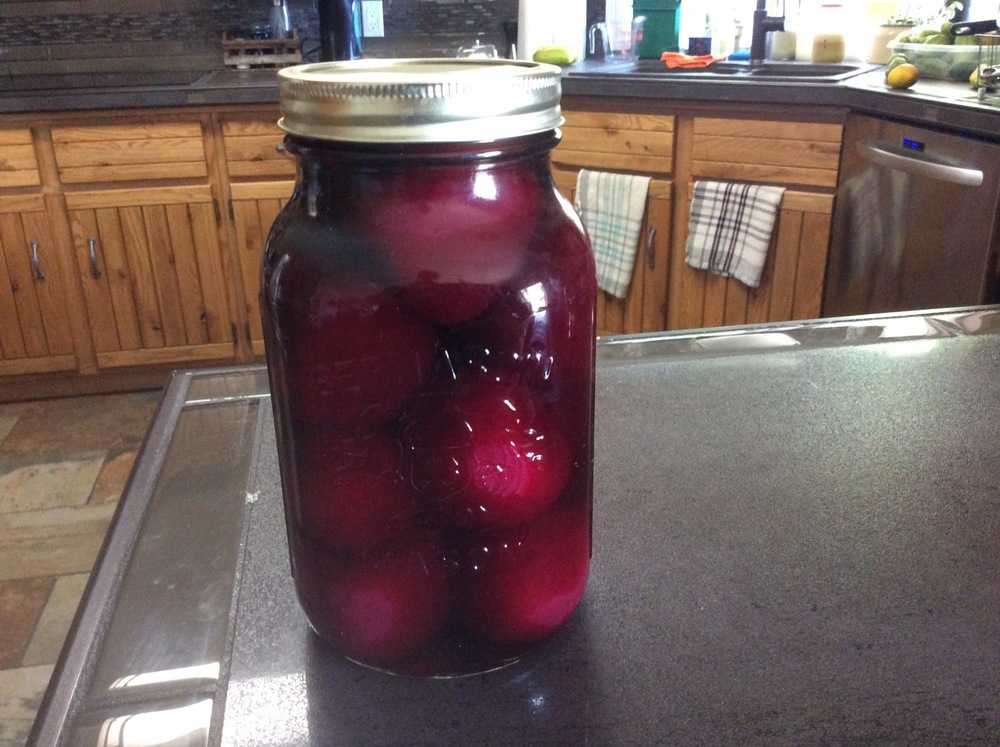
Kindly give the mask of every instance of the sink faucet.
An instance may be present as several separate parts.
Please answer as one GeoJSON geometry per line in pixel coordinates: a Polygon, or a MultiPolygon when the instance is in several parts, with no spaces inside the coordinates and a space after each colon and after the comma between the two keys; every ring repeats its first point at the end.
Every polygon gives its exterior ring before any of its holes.
{"type": "Polygon", "coordinates": [[[766,36],[768,32],[784,30],[784,15],[778,16],[767,16],[766,0],[757,0],[756,8],[753,14],[753,21],[751,43],[749,57],[751,63],[763,62],[766,55],[766,36]]]}

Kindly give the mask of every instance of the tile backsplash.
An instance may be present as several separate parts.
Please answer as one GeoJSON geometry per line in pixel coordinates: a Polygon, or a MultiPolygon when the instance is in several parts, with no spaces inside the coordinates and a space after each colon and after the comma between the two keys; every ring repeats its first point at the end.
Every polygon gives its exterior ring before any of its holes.
{"type": "MultiPolygon", "coordinates": [[[[223,32],[268,19],[269,0],[5,0],[0,5],[0,74],[128,70],[204,69],[222,66],[220,40],[223,32]]],[[[517,19],[518,0],[383,0],[385,37],[362,39],[365,55],[382,57],[419,55],[448,56],[477,37],[503,48],[502,21],[517,19]]],[[[316,0],[288,0],[292,24],[298,29],[306,59],[318,51],[318,14],[316,0]]],[[[586,0],[591,21],[603,15],[604,0],[586,0]]]]}

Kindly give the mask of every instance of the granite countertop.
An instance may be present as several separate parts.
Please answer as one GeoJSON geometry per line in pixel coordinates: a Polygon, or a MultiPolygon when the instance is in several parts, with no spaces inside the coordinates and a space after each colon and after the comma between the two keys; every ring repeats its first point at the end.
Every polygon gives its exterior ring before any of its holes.
{"type": "MultiPolygon", "coordinates": [[[[649,99],[774,104],[840,106],[871,114],[890,116],[926,125],[941,126],[1000,141],[1000,94],[993,94],[979,102],[976,91],[966,84],[924,79],[908,90],[896,91],[885,88],[881,66],[865,66],[860,74],[835,82],[753,80],[710,76],[629,76],[626,66],[586,61],[567,67],[563,82],[564,95],[649,99]]],[[[267,69],[247,70],[218,69],[185,71],[85,73],[16,76],[0,79],[0,113],[22,113],[143,107],[275,103],[278,99],[276,71],[267,69]]]]}

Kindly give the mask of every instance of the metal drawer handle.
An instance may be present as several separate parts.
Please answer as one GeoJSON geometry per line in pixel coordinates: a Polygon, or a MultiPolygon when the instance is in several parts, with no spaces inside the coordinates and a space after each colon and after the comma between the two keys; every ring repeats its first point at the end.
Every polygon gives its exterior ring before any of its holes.
{"type": "Polygon", "coordinates": [[[96,240],[92,237],[87,239],[89,260],[93,278],[98,279],[102,277],[102,274],[98,266],[95,251],[96,240]]]}
{"type": "Polygon", "coordinates": [[[651,226],[649,230],[645,249],[647,265],[649,269],[655,269],[655,262],[654,241],[656,233],[656,228],[651,226]]]}
{"type": "Polygon", "coordinates": [[[285,145],[281,144],[279,144],[275,146],[275,150],[278,154],[279,153],[283,154],[287,152],[285,145]]]}
{"type": "Polygon", "coordinates": [[[35,274],[35,279],[38,281],[45,281],[45,276],[42,272],[40,267],[39,252],[39,245],[37,241],[32,241],[30,245],[31,251],[31,264],[35,274]]]}

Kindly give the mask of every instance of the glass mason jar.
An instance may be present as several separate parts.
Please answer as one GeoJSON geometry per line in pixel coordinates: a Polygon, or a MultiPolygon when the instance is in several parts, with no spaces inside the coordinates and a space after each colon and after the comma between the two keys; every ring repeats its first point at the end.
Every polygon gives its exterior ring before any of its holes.
{"type": "Polygon", "coordinates": [[[270,231],[263,264],[261,302],[292,571],[300,603],[318,637],[355,662],[390,672],[422,676],[451,676],[491,670],[519,658],[563,626],[583,596],[590,563],[596,269],[581,222],[553,185],[548,154],[559,138],[559,68],[530,62],[442,59],[436,60],[363,60],[305,65],[280,71],[281,125],[298,166],[296,189],[270,231]]]}

